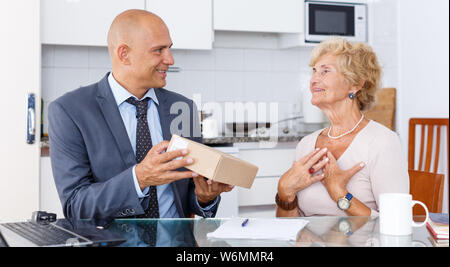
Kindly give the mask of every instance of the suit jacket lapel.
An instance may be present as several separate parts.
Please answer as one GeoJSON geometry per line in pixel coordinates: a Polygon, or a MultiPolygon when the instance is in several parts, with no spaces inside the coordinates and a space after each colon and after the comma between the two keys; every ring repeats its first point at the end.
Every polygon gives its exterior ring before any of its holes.
{"type": "Polygon", "coordinates": [[[100,108],[114,138],[121,154],[124,162],[126,166],[131,166],[137,163],[136,161],[132,147],[118,108],[110,87],[107,79],[109,72],[98,84],[98,91],[97,100],[99,104],[100,108]]]}
{"type": "Polygon", "coordinates": [[[155,89],[155,93],[157,97],[159,102],[158,109],[163,137],[164,140],[170,141],[172,134],[170,130],[170,125],[174,117],[174,115],[170,114],[170,102],[169,102],[165,93],[163,89],[155,89]]]}

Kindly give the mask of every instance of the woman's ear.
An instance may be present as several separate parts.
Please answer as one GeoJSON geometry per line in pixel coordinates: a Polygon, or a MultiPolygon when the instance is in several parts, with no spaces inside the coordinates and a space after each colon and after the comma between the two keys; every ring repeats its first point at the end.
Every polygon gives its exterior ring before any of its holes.
{"type": "Polygon", "coordinates": [[[350,99],[354,99],[356,96],[361,90],[365,83],[365,80],[361,80],[358,84],[351,86],[349,94],[350,99]]]}
{"type": "Polygon", "coordinates": [[[367,81],[362,79],[359,83],[353,86],[352,87],[352,92],[355,94],[362,89],[366,82],[367,81]]]}

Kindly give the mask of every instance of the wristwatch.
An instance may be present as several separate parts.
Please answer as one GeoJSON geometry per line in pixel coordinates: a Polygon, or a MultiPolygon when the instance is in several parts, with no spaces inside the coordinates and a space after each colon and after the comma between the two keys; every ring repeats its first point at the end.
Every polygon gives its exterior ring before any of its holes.
{"type": "Polygon", "coordinates": [[[338,208],[344,211],[348,209],[350,207],[353,196],[351,193],[348,193],[347,195],[339,199],[338,198],[337,204],[338,208]]]}
{"type": "Polygon", "coordinates": [[[347,236],[347,237],[352,235],[353,234],[352,230],[351,225],[347,219],[343,218],[341,218],[338,223],[338,228],[339,232],[340,232],[347,236]]]}

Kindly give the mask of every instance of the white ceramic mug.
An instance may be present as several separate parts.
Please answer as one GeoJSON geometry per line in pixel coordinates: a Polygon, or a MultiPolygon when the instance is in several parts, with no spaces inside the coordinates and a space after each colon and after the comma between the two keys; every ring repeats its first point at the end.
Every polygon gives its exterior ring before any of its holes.
{"type": "Polygon", "coordinates": [[[419,201],[412,200],[412,196],[410,194],[396,193],[386,193],[380,194],[379,203],[379,214],[380,234],[389,235],[412,235],[412,227],[420,227],[426,224],[426,222],[429,218],[428,210],[425,204],[419,201]],[[413,206],[417,204],[422,205],[426,212],[426,217],[425,221],[421,223],[417,223],[413,221],[412,215],[413,206]]]}

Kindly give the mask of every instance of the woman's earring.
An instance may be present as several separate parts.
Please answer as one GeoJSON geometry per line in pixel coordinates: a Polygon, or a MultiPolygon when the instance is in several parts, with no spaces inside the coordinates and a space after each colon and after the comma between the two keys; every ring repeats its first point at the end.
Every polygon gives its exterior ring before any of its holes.
{"type": "Polygon", "coordinates": [[[353,100],[355,98],[355,94],[354,93],[350,93],[349,96],[349,98],[353,100]]]}

